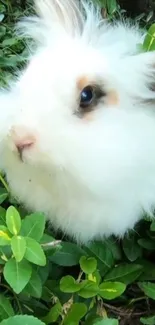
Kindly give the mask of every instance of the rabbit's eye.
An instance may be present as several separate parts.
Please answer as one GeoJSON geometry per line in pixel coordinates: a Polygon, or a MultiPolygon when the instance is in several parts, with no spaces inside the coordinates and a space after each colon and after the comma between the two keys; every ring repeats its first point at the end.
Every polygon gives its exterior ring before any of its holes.
{"type": "Polygon", "coordinates": [[[95,95],[94,90],[92,86],[87,86],[82,90],[80,100],[80,107],[84,108],[90,106],[93,100],[95,95]]]}

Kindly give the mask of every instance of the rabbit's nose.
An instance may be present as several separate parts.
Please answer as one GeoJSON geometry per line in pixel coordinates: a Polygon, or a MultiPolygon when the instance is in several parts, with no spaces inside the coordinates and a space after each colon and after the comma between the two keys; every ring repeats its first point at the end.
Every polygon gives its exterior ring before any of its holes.
{"type": "Polygon", "coordinates": [[[22,127],[13,127],[11,133],[12,139],[14,143],[14,144],[18,151],[21,157],[24,150],[27,149],[31,148],[34,144],[36,140],[34,134],[27,129],[28,128],[22,127]]]}

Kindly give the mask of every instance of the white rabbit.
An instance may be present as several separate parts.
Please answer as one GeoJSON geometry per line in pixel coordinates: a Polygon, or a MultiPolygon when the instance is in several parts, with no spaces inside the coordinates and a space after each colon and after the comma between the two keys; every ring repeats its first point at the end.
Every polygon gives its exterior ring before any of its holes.
{"type": "Polygon", "coordinates": [[[0,100],[1,109],[0,118],[0,167],[5,173],[11,190],[15,197],[31,211],[43,211],[55,229],[60,229],[77,241],[84,243],[110,235],[123,236],[126,231],[133,228],[137,221],[143,216],[143,212],[152,214],[155,200],[155,93],[152,88],[155,75],[155,52],[140,53],[137,44],[143,40],[145,33],[140,31],[138,27],[125,22],[111,24],[101,19],[99,9],[87,2],[80,6],[73,0],[35,0],[39,16],[27,19],[22,26],[25,36],[31,36],[36,42],[35,52],[31,57],[28,65],[8,91],[1,91],[0,100]]]}

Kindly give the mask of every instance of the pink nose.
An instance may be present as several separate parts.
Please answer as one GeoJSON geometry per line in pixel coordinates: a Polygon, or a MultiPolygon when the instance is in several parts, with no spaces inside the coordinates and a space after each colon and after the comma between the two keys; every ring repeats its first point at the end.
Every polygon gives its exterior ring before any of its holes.
{"type": "Polygon", "coordinates": [[[24,127],[16,127],[12,129],[11,133],[13,141],[20,155],[22,154],[23,150],[30,148],[35,142],[35,137],[31,131],[30,133],[30,130],[24,127]]]}
{"type": "Polygon", "coordinates": [[[32,146],[34,142],[33,140],[27,139],[24,139],[20,140],[16,142],[15,143],[16,147],[20,154],[21,153],[22,153],[23,150],[28,148],[32,146]]]}

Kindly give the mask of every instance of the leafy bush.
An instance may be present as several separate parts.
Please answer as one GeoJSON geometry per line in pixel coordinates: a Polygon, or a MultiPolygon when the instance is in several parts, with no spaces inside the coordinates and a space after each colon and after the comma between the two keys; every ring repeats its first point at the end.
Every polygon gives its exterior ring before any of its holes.
{"type": "MultiPolygon", "coordinates": [[[[155,261],[154,257],[155,249],[155,221],[151,222],[147,216],[138,224],[135,230],[130,232],[125,238],[119,241],[114,236],[102,242],[94,242],[87,246],[80,247],[60,235],[56,236],[45,221],[45,215],[38,213],[28,214],[12,197],[5,179],[0,175],[1,186],[0,191],[0,325],[43,325],[47,324],[74,325],[82,324],[89,325],[108,325],[129,324],[133,322],[151,325],[155,325],[155,261]]],[[[8,83],[15,69],[21,68],[26,62],[27,54],[24,41],[13,36],[13,30],[14,22],[22,15],[31,9],[29,4],[23,13],[16,1],[12,4],[8,1],[0,1],[0,67],[1,71],[0,84],[4,85],[8,83]]],[[[152,25],[143,44],[137,44],[140,50],[155,50],[155,26],[152,25]]],[[[108,15],[111,20],[114,15],[120,15],[121,11],[115,0],[108,1],[100,0],[106,11],[102,13],[108,15]]]]}

